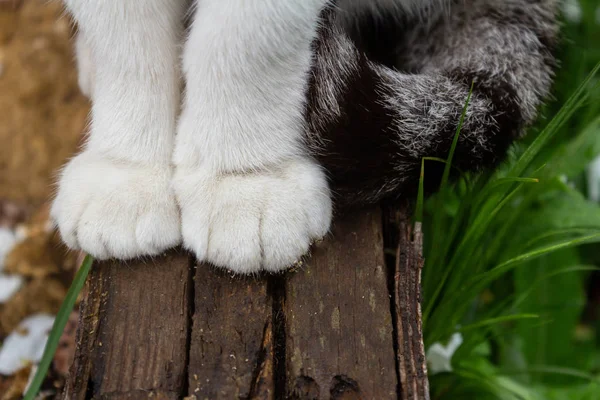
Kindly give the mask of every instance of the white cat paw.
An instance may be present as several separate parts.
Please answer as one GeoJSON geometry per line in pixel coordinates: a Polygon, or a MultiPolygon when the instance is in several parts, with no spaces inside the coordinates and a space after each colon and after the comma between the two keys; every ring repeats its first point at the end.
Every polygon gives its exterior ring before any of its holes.
{"type": "Polygon", "coordinates": [[[128,164],[85,152],[73,159],[65,168],[60,179],[58,193],[51,208],[51,216],[57,226],[64,241],[70,248],[84,251],[99,259],[115,258],[127,259],[148,255],[155,255],[179,244],[181,240],[179,211],[170,186],[171,172],[168,167],[157,168],[128,164]]]}
{"type": "Polygon", "coordinates": [[[195,253],[198,259],[240,273],[254,273],[262,270],[277,272],[291,266],[307,253],[312,242],[325,236],[331,225],[332,205],[326,177],[320,167],[310,160],[293,160],[274,170],[255,173],[215,176],[197,168],[180,167],[176,170],[174,184],[182,215],[182,231],[184,246],[195,253]]]}

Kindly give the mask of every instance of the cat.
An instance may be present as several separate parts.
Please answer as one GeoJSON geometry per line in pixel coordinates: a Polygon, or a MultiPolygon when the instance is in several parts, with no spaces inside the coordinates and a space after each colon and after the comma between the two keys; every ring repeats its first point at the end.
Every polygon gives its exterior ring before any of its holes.
{"type": "Polygon", "coordinates": [[[198,0],[190,3],[186,0],[64,0],[79,27],[77,47],[81,87],[92,99],[90,134],[83,150],[63,168],[51,215],[68,247],[85,251],[99,259],[124,259],[157,254],[181,243],[201,260],[238,273],[275,272],[288,268],[308,252],[310,244],[328,234],[334,205],[362,205],[402,196],[415,187],[422,156],[446,158],[471,86],[473,91],[456,152],[458,168],[473,170],[495,165],[505,156],[508,146],[535,118],[537,109],[551,88],[558,31],[556,0],[198,0]]]}

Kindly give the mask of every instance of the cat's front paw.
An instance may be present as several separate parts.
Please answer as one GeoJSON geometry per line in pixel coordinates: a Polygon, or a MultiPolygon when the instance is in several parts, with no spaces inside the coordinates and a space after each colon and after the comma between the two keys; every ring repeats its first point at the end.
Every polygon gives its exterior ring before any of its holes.
{"type": "Polygon", "coordinates": [[[51,208],[51,216],[57,226],[64,241],[70,248],[82,250],[99,259],[115,258],[127,259],[148,255],[156,255],[169,248],[178,245],[181,239],[179,213],[175,198],[170,187],[171,172],[168,166],[162,168],[129,164],[86,152],[73,159],[65,168],[60,179],[58,193],[51,208]]]}
{"type": "Polygon", "coordinates": [[[321,168],[309,159],[298,159],[268,171],[243,174],[231,174],[216,176],[200,169],[181,166],[176,169],[174,185],[182,214],[182,230],[184,246],[195,253],[198,259],[240,273],[250,273],[262,271],[277,272],[291,266],[307,253],[312,242],[323,237],[329,230],[332,213],[332,204],[326,179],[321,168]]]}

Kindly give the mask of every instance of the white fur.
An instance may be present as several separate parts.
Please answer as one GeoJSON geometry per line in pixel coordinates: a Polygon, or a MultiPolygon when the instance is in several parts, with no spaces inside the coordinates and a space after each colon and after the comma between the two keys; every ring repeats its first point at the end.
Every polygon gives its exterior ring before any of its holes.
{"type": "Polygon", "coordinates": [[[303,112],[309,72],[312,60],[311,43],[315,37],[320,10],[326,5],[327,0],[268,0],[256,1],[220,0],[203,0],[198,2],[192,28],[184,50],[183,66],[186,82],[186,94],[179,127],[174,159],[177,165],[202,166],[218,173],[265,169],[306,152],[303,145],[304,119],[303,112]]]}
{"type": "Polygon", "coordinates": [[[90,98],[92,97],[94,81],[94,63],[92,54],[89,46],[85,41],[83,34],[79,32],[75,38],[75,50],[78,75],[78,84],[81,91],[86,97],[90,98]]]}
{"type": "Polygon", "coordinates": [[[180,242],[180,220],[175,198],[170,189],[171,169],[170,165],[179,101],[180,82],[177,64],[181,22],[184,11],[184,3],[158,0],[66,0],[67,7],[75,18],[95,63],[91,91],[93,100],[91,130],[85,150],[68,164],[61,176],[58,193],[52,208],[52,215],[64,240],[70,247],[83,250],[98,258],[127,258],[158,253],[180,242]]]}
{"type": "MultiPolygon", "coordinates": [[[[174,198],[179,202],[184,244],[201,259],[239,272],[276,271],[289,266],[307,251],[310,243],[328,232],[331,218],[331,200],[324,173],[306,153],[304,112],[308,75],[312,63],[311,44],[316,35],[319,14],[330,0],[197,0],[193,24],[184,49],[183,64],[187,91],[174,145],[179,99],[178,47],[187,0],[65,0],[68,8],[78,22],[80,33],[77,42],[80,87],[93,101],[91,132],[85,150],[64,169],[52,213],[67,244],[101,258],[126,258],[157,253],[179,242],[180,220],[174,198]],[[175,195],[170,190],[171,159],[176,164],[175,195]]],[[[353,0],[348,7],[372,8],[398,6],[405,12],[415,12],[434,0],[353,0]]]]}
{"type": "Polygon", "coordinates": [[[248,1],[228,0],[203,0],[198,3],[189,38],[185,46],[183,62],[186,84],[186,96],[179,126],[174,161],[177,167],[175,188],[182,214],[182,229],[184,245],[195,252],[198,258],[243,273],[265,270],[277,271],[289,266],[307,251],[311,242],[323,236],[329,229],[331,217],[331,201],[324,174],[311,158],[307,157],[303,141],[305,129],[303,113],[309,73],[312,61],[311,44],[316,35],[318,16],[328,0],[283,1],[279,0],[248,1]]]}
{"type": "Polygon", "coordinates": [[[176,62],[181,34],[181,19],[185,8],[179,1],[147,0],[130,0],[126,2],[115,0],[90,1],[84,0],[67,0],[66,4],[79,24],[79,29],[95,61],[91,134],[86,149],[107,154],[117,159],[156,164],[169,164],[173,149],[173,140],[180,98],[180,76],[176,62]]]}
{"type": "Polygon", "coordinates": [[[66,244],[73,249],[82,249],[99,259],[115,258],[128,259],[143,255],[155,255],[180,243],[180,217],[174,196],[170,188],[171,170],[160,166],[152,167],[115,161],[89,152],[84,152],[73,159],[64,170],[60,182],[60,189],[52,207],[51,214],[56,223],[66,244]]]}
{"type": "Polygon", "coordinates": [[[255,173],[214,175],[209,170],[194,168],[189,170],[179,167],[175,177],[175,187],[181,204],[183,228],[184,245],[200,259],[242,273],[258,272],[262,269],[274,272],[290,266],[304,255],[313,241],[322,238],[328,231],[331,218],[331,202],[327,183],[319,166],[307,159],[298,159],[284,163],[275,169],[255,173]]]}

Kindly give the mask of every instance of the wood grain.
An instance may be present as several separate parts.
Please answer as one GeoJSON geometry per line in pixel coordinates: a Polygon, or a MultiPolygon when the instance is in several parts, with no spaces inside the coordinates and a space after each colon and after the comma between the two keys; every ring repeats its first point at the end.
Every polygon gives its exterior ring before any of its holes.
{"type": "Polygon", "coordinates": [[[317,245],[310,260],[304,268],[289,277],[286,284],[284,308],[286,327],[287,382],[290,397],[302,399],[397,399],[397,387],[390,301],[388,293],[381,226],[381,212],[378,208],[348,216],[336,222],[332,237],[317,245]]]}
{"type": "Polygon", "coordinates": [[[266,278],[235,277],[206,265],[198,265],[195,277],[195,310],[193,318],[188,378],[189,382],[189,393],[199,399],[269,399],[274,397],[272,314],[271,300],[267,292],[267,282],[266,278]]]}
{"type": "Polygon", "coordinates": [[[68,400],[101,399],[111,400],[138,399],[284,399],[354,400],[387,399],[417,400],[428,399],[428,387],[420,321],[420,269],[423,265],[420,234],[412,235],[405,217],[389,236],[398,246],[397,259],[387,260],[397,268],[389,272],[385,265],[381,208],[350,214],[336,221],[331,236],[314,246],[312,258],[295,270],[279,276],[238,277],[206,265],[195,265],[188,254],[176,251],[147,262],[107,262],[94,265],[81,307],[77,349],[63,398],[68,400]]]}
{"type": "Polygon", "coordinates": [[[189,325],[190,290],[189,257],[185,254],[174,252],[155,260],[121,263],[113,261],[95,264],[88,279],[89,291],[81,306],[81,316],[83,324],[78,333],[78,347],[64,394],[65,399],[99,398],[104,399],[145,399],[150,396],[160,399],[178,399],[186,388],[187,352],[189,325]]]}

